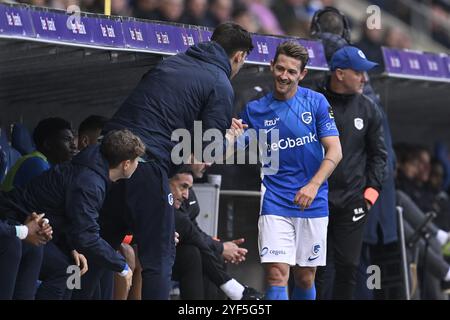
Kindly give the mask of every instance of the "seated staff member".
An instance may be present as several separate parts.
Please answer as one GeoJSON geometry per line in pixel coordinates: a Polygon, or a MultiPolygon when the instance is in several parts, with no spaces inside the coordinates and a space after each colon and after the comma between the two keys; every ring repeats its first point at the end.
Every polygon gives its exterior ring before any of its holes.
{"type": "Polygon", "coordinates": [[[26,215],[30,212],[45,212],[54,229],[54,244],[58,247],[61,259],[68,258],[68,254],[74,248],[86,256],[90,264],[97,264],[117,272],[126,277],[131,285],[132,272],[126,263],[124,258],[100,237],[98,221],[99,211],[103,204],[108,184],[117,180],[130,178],[138,164],[138,157],[144,154],[145,148],[141,140],[128,130],[120,130],[111,132],[105,136],[101,145],[88,147],[81,152],[70,162],[58,165],[34,179],[23,188],[17,188],[8,193],[0,194],[0,210],[11,210],[19,217],[26,215]]]}

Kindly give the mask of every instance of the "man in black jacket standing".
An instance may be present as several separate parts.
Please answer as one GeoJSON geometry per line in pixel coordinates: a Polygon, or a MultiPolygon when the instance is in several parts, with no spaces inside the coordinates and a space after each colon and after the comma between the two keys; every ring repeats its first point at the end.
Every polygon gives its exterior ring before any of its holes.
{"type": "MultiPolygon", "coordinates": [[[[336,272],[333,287],[333,299],[352,299],[355,286],[357,269],[359,262],[365,224],[370,207],[373,206],[378,197],[383,181],[387,157],[387,153],[382,131],[382,117],[372,100],[362,94],[365,82],[365,72],[378,65],[366,59],[364,53],[356,47],[346,46],[335,52],[330,63],[332,74],[325,87],[320,89],[332,106],[336,124],[339,131],[343,154],[343,158],[329,179],[329,192],[330,218],[328,228],[328,246],[327,267],[334,262],[336,272]]],[[[322,269],[319,273],[317,280],[318,294],[319,298],[323,297],[325,280],[331,276],[322,269]]]]}
{"type": "Polygon", "coordinates": [[[210,42],[205,42],[192,46],[185,52],[164,60],[148,72],[105,127],[104,131],[122,128],[127,128],[140,137],[146,145],[146,158],[131,179],[115,187],[118,191],[112,190],[103,210],[105,223],[102,227],[109,241],[115,246],[119,245],[127,231],[131,231],[135,237],[139,250],[139,257],[142,267],[142,299],[168,299],[171,281],[171,272],[175,255],[174,232],[173,199],[169,186],[168,179],[176,173],[177,169],[171,158],[172,149],[178,143],[170,139],[176,129],[188,129],[191,133],[194,128],[194,121],[202,120],[202,130],[216,128],[223,132],[231,126],[234,94],[230,81],[239,71],[247,55],[253,48],[250,34],[235,23],[226,23],[220,25],[215,29],[210,42]],[[124,217],[131,223],[130,230],[115,222],[124,217]]]}

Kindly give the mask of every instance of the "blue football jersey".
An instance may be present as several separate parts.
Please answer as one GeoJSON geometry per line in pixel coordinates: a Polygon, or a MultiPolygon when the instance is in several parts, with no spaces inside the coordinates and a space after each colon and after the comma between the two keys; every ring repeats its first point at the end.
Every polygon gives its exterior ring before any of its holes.
{"type": "MultiPolygon", "coordinates": [[[[291,99],[283,101],[275,99],[272,92],[258,100],[249,102],[241,114],[242,121],[256,131],[259,140],[262,132],[267,132],[267,144],[268,154],[278,152],[279,162],[278,171],[262,175],[262,191],[261,214],[267,214],[294,217],[312,218],[328,216],[328,185],[325,181],[319,189],[316,197],[309,208],[303,211],[293,202],[297,192],[310,181],[318,170],[324,157],[324,151],[320,139],[327,136],[338,136],[339,134],[335,124],[331,106],[323,95],[309,89],[298,87],[296,94],[291,99]],[[278,130],[278,141],[274,138],[272,133],[274,129],[278,130]]],[[[263,168],[270,165],[263,163],[263,168]]]]}

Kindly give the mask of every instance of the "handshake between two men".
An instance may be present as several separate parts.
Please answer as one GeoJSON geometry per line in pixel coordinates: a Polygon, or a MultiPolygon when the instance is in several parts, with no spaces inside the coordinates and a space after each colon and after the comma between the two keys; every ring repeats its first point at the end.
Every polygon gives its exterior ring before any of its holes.
{"type": "Polygon", "coordinates": [[[25,221],[24,225],[26,228],[26,236],[23,240],[35,246],[43,245],[52,239],[53,231],[48,219],[44,218],[45,213],[39,214],[33,212],[25,221]]]}

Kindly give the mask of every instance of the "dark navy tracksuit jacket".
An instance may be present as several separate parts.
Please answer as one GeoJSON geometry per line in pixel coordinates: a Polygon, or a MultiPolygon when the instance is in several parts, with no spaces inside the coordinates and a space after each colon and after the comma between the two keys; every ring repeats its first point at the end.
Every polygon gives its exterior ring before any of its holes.
{"type": "MultiPolygon", "coordinates": [[[[33,179],[24,188],[17,188],[7,193],[2,193],[0,197],[0,208],[8,218],[23,222],[27,215],[34,211],[38,213],[44,213],[49,220],[54,232],[52,241],[67,254],[73,248],[86,255],[90,263],[97,263],[117,272],[121,272],[124,268],[126,263],[124,258],[99,236],[98,214],[104,200],[109,181],[109,168],[107,162],[100,153],[99,146],[92,146],[87,148],[74,157],[72,161],[57,165],[39,176],[33,179]]],[[[11,233],[9,226],[7,232],[11,233]]]]}
{"type": "Polygon", "coordinates": [[[234,94],[229,78],[231,74],[231,66],[227,55],[222,47],[214,42],[205,42],[191,47],[185,52],[164,60],[146,74],[138,85],[105,127],[105,131],[116,129],[127,128],[140,137],[144,142],[151,157],[156,158],[165,169],[172,173],[170,153],[177,142],[171,141],[172,132],[181,128],[192,130],[195,120],[201,120],[203,131],[215,127],[223,132],[230,127],[233,108],[234,94]]]}
{"type": "MultiPolygon", "coordinates": [[[[177,167],[171,163],[171,151],[178,141],[171,141],[172,133],[177,129],[187,129],[192,135],[195,120],[202,120],[202,131],[212,128],[218,129],[224,133],[231,125],[234,95],[230,81],[231,67],[228,56],[223,48],[215,42],[204,42],[191,47],[184,53],[165,59],[148,72],[105,127],[105,132],[115,129],[127,128],[140,137],[146,145],[148,163],[140,163],[133,177],[114,186],[111,194],[115,194],[115,189],[122,186],[124,190],[124,198],[111,199],[109,195],[104,206],[113,210],[104,210],[112,216],[120,215],[119,209],[123,202],[131,216],[132,231],[139,247],[139,256],[142,267],[142,299],[167,299],[169,295],[172,267],[175,255],[174,234],[174,218],[168,178],[176,173],[177,167]]],[[[110,234],[118,233],[111,229],[110,234]]]]}

